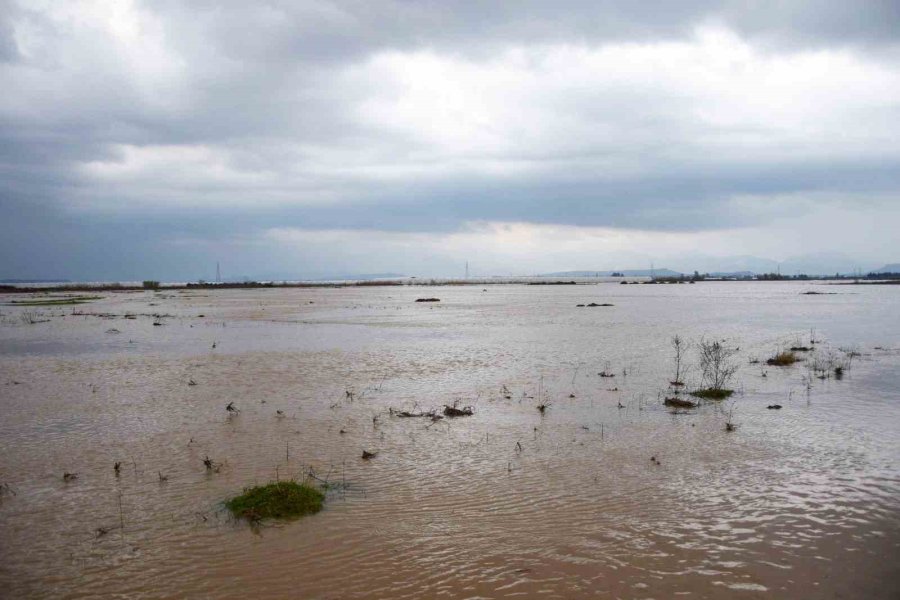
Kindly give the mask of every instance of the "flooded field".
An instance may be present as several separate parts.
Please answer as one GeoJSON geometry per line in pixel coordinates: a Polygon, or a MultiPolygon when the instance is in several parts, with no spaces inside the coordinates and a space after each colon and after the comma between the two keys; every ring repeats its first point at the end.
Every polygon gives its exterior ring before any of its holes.
{"type": "Polygon", "coordinates": [[[85,304],[9,305],[25,296],[0,296],[0,596],[7,598],[824,598],[898,598],[900,586],[900,287],[777,282],[676,285],[492,286],[221,290],[103,293],[85,304]],[[289,523],[265,522],[255,527],[231,518],[221,504],[247,486],[282,479],[307,477],[328,489],[324,511],[289,523]],[[696,349],[703,339],[736,350],[732,398],[684,410],[663,406],[674,375],[673,335],[687,341],[684,397],[702,384],[696,349]],[[472,417],[402,418],[391,411],[425,412],[472,406],[472,417]],[[765,360],[790,347],[809,347],[792,366],[768,366],[765,360]],[[220,468],[204,468],[206,456],[220,468]]]}

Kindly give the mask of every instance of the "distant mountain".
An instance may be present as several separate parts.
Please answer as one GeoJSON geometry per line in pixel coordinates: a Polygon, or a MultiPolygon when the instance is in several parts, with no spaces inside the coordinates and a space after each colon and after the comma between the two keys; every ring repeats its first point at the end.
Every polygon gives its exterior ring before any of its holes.
{"type": "Polygon", "coordinates": [[[648,277],[652,276],[661,277],[678,277],[683,274],[669,269],[662,268],[653,270],[645,269],[641,270],[629,269],[624,269],[612,271],[569,271],[549,273],[540,275],[542,277],[571,277],[575,278],[590,277],[611,277],[615,272],[627,277],[648,277]]]}
{"type": "Polygon", "coordinates": [[[370,273],[368,274],[349,274],[337,275],[326,277],[320,277],[313,280],[314,281],[365,281],[385,279],[396,279],[405,278],[405,275],[397,273],[370,273]]]}
{"type": "Polygon", "coordinates": [[[726,256],[722,257],[697,254],[682,257],[675,261],[674,267],[686,273],[691,273],[695,270],[701,273],[716,274],[747,272],[756,274],[763,273],[777,272],[780,264],[774,260],[747,255],[726,256]]]}
{"type": "Polygon", "coordinates": [[[749,271],[735,271],[733,272],[713,272],[707,273],[710,277],[723,278],[746,278],[753,277],[756,273],[749,271]]]}
{"type": "MultiPolygon", "coordinates": [[[[700,273],[719,274],[749,272],[756,274],[777,273],[784,275],[795,275],[804,274],[812,276],[820,275],[831,276],[837,273],[844,274],[852,274],[858,272],[866,273],[872,271],[877,264],[839,253],[832,252],[795,256],[780,261],[748,255],[728,256],[713,256],[697,254],[683,256],[669,262],[675,267],[689,273],[697,269],[700,273]]],[[[886,265],[885,268],[897,265],[886,265]]]]}
{"type": "Polygon", "coordinates": [[[892,263],[884,266],[878,269],[871,270],[871,272],[878,273],[900,273],[900,263],[892,263]]]}
{"type": "Polygon", "coordinates": [[[822,253],[816,254],[792,257],[780,263],[780,274],[789,275],[806,274],[811,276],[818,275],[850,274],[860,271],[866,273],[874,266],[870,263],[862,262],[858,259],[838,253],[822,253]]]}
{"type": "Polygon", "coordinates": [[[228,283],[241,283],[254,281],[261,282],[281,282],[285,281],[290,282],[304,281],[309,282],[332,281],[364,281],[386,279],[398,279],[405,278],[406,275],[395,273],[338,274],[333,274],[298,276],[294,274],[279,272],[270,272],[268,273],[261,273],[253,276],[245,275],[240,275],[230,276],[222,280],[228,283]]]}
{"type": "MultiPolygon", "coordinates": [[[[715,256],[695,254],[669,258],[675,269],[662,268],[653,270],[652,274],[657,277],[677,277],[683,274],[690,275],[695,271],[715,277],[729,277],[738,278],[771,273],[786,275],[832,276],[836,274],[851,275],[856,273],[881,272],[900,272],[900,263],[892,263],[876,269],[873,263],[839,253],[820,253],[792,257],[780,261],[748,255],[724,256],[715,256]]],[[[651,277],[651,269],[627,269],[614,271],[607,270],[589,271],[581,270],[548,273],[543,276],[558,277],[610,277],[612,273],[617,272],[629,277],[651,277]]]]}

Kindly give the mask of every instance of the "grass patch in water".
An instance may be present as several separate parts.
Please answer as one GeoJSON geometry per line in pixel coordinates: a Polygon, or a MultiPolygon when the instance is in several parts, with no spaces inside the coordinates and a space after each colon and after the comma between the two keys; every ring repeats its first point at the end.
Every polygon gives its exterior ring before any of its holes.
{"type": "Polygon", "coordinates": [[[697,390],[689,393],[693,396],[705,399],[718,400],[722,400],[729,397],[733,394],[733,390],[725,389],[708,388],[697,390]]]}
{"type": "Polygon", "coordinates": [[[768,365],[775,366],[789,366],[801,360],[792,352],[786,351],[778,354],[766,361],[768,365]]]}
{"type": "Polygon", "coordinates": [[[282,519],[291,519],[318,512],[322,509],[325,496],[323,492],[308,484],[291,481],[280,481],[265,485],[246,488],[243,493],[225,502],[225,506],[235,517],[244,518],[253,521],[269,518],[282,519]]]}

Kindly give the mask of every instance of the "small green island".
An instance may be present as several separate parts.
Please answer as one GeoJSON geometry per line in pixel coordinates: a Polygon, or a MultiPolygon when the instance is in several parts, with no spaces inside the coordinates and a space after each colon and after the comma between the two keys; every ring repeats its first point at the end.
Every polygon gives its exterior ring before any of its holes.
{"type": "Polygon", "coordinates": [[[294,519],[309,514],[317,513],[322,509],[325,497],[322,491],[306,483],[298,483],[294,481],[280,481],[265,485],[246,488],[243,493],[225,502],[225,506],[236,518],[243,518],[253,521],[272,518],[277,519],[294,519]]]}

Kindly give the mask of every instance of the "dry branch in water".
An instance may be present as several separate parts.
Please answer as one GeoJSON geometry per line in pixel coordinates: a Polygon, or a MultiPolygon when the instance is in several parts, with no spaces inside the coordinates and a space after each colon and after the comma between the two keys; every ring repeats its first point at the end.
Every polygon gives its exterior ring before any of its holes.
{"type": "Polygon", "coordinates": [[[698,406],[698,404],[694,402],[687,400],[678,398],[670,397],[666,397],[663,405],[676,408],[694,408],[698,406]]]}
{"type": "Polygon", "coordinates": [[[445,405],[443,412],[445,416],[449,417],[470,416],[474,415],[474,409],[470,406],[460,408],[455,406],[451,406],[445,405]]]}

